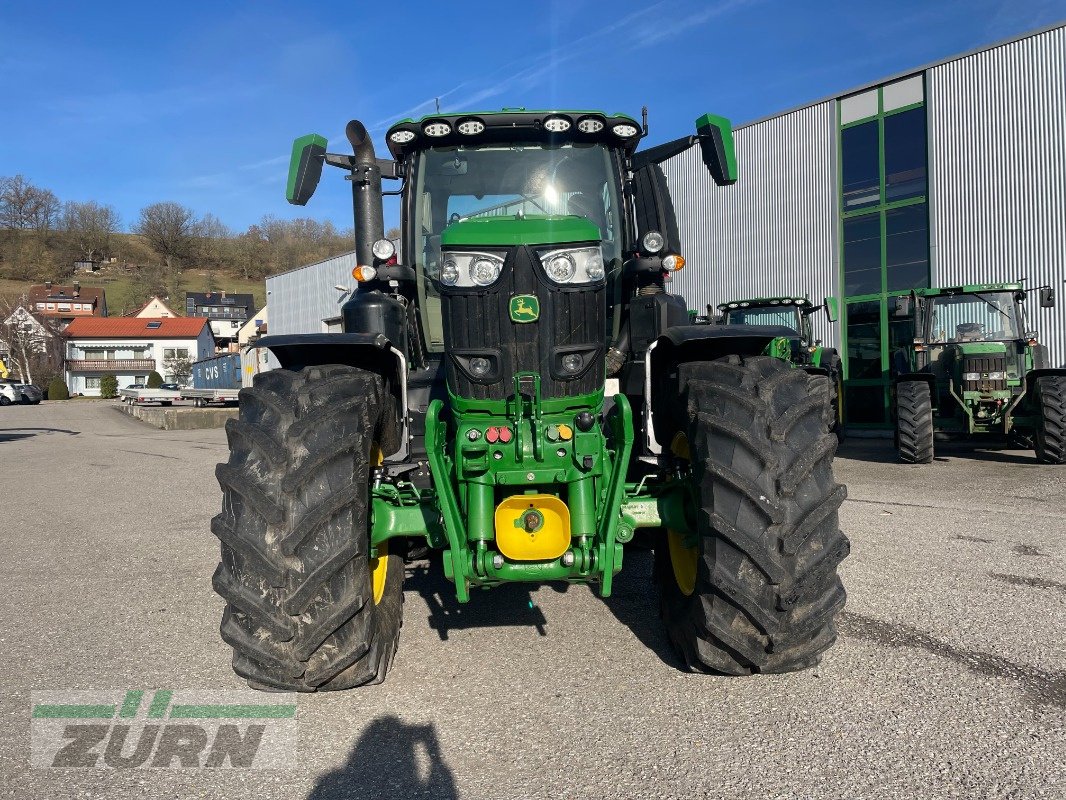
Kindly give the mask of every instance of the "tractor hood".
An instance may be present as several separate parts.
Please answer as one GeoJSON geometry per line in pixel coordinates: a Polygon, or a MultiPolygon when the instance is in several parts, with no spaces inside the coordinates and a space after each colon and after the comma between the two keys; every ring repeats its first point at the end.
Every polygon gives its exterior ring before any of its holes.
{"type": "Polygon", "coordinates": [[[1006,347],[1004,342],[957,342],[953,345],[964,355],[969,356],[979,356],[1002,355],[1006,353],[1006,347]]]}
{"type": "Polygon", "coordinates": [[[584,217],[568,215],[527,215],[472,218],[451,224],[442,232],[441,243],[443,247],[543,245],[562,245],[600,241],[600,232],[597,226],[584,217]]]}

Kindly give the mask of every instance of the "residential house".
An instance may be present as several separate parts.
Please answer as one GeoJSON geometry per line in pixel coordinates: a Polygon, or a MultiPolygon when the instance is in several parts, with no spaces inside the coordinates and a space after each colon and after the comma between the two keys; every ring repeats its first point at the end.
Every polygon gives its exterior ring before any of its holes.
{"type": "Polygon", "coordinates": [[[108,373],[116,375],[119,388],[146,381],[150,372],[157,371],[169,382],[175,376],[167,374],[167,362],[172,359],[186,359],[192,362],[214,355],[215,345],[209,321],[200,317],[143,318],[137,316],[101,319],[76,319],[63,331],[66,339],[66,383],[71,394],[99,396],[101,376],[108,373]]]}
{"type": "Polygon", "coordinates": [[[163,300],[156,296],[154,296],[137,310],[124,315],[128,317],[151,318],[171,318],[180,316],[169,307],[163,300]]]}
{"type": "Polygon", "coordinates": [[[31,286],[28,293],[28,310],[37,316],[54,320],[62,330],[75,319],[107,316],[106,294],[104,288],[82,287],[77,281],[68,286],[47,282],[42,285],[31,286]]]}
{"type": "MultiPolygon", "coordinates": [[[[50,342],[55,334],[23,306],[18,306],[3,321],[3,326],[0,330],[0,360],[5,364],[12,375],[17,373],[21,380],[30,381],[34,378],[33,370],[42,360],[46,360],[50,342]]],[[[58,351],[54,357],[60,358],[58,351]]]]}
{"type": "Polygon", "coordinates": [[[205,317],[209,319],[220,350],[237,351],[237,332],[252,316],[255,310],[253,294],[247,294],[220,292],[186,292],[186,316],[205,317]]]}

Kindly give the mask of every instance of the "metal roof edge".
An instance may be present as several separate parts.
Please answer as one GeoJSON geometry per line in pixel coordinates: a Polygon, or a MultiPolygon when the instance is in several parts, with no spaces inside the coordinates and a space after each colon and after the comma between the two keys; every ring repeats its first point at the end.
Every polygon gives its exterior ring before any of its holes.
{"type": "Polygon", "coordinates": [[[1066,18],[1047,26],[988,44],[919,66],[893,73],[886,77],[839,92],[743,123],[734,127],[734,131],[749,127],[802,110],[829,102],[913,75],[927,71],[936,67],[969,57],[1023,40],[1066,27],[1066,18]]]}
{"type": "Polygon", "coordinates": [[[323,264],[333,260],[347,256],[355,255],[356,251],[354,249],[321,260],[289,269],[267,276],[264,280],[278,277],[323,264]]]}

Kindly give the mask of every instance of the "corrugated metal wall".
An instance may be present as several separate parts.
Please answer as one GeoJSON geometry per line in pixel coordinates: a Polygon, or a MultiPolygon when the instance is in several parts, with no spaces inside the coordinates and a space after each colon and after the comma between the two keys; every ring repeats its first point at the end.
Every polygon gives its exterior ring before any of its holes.
{"type": "Polygon", "coordinates": [[[934,285],[947,286],[963,283],[997,282],[1025,276],[1033,287],[1049,283],[1056,287],[1058,306],[1051,310],[1040,309],[1035,301],[1028,304],[1030,319],[1048,345],[1054,366],[1066,361],[1066,151],[1063,128],[1066,123],[1066,29],[1060,28],[931,68],[927,74],[930,163],[931,235],[934,285]]]}
{"type": "MultiPolygon", "coordinates": [[[[736,298],[808,292],[816,303],[827,295],[838,295],[838,239],[835,154],[836,118],[835,101],[828,101],[735,130],[739,181],[731,187],[716,187],[703,165],[699,149],[694,148],[662,164],[675,206],[687,267],[676,275],[669,291],[685,296],[689,306],[704,312],[705,306],[736,298]]],[[[839,338],[822,313],[814,317],[816,336],[836,346],[839,338]]]]}
{"type": "Polygon", "coordinates": [[[339,317],[341,306],[350,296],[336,289],[337,285],[354,288],[358,285],[351,273],[357,264],[355,254],[349,253],[267,278],[266,283],[269,313],[268,334],[320,333],[325,331],[323,320],[339,317]]]}

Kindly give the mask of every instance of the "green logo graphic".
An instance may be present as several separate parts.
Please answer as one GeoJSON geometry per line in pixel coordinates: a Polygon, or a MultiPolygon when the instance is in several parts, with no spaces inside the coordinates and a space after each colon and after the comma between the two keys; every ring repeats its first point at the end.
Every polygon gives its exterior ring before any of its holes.
{"type": "Polygon", "coordinates": [[[251,691],[158,690],[150,694],[139,689],[31,692],[31,766],[35,768],[92,768],[115,769],[148,768],[205,768],[284,769],[295,767],[297,708],[294,695],[267,696],[251,691]]]}
{"type": "Polygon", "coordinates": [[[536,296],[530,295],[517,295],[510,298],[509,311],[511,320],[516,323],[524,323],[533,322],[539,319],[539,302],[536,296]]]}

